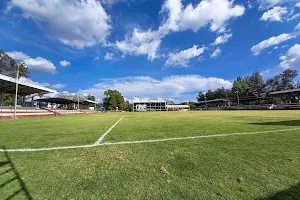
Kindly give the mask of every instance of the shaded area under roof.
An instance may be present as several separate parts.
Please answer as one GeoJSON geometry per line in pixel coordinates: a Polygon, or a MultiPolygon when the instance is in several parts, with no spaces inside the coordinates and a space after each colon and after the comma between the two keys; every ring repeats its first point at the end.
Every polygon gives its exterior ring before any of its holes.
{"type": "MultiPolygon", "coordinates": [[[[38,85],[31,82],[27,82],[20,80],[19,79],[18,91],[18,95],[26,96],[27,95],[38,93],[56,93],[57,91],[38,85]]],[[[10,94],[15,94],[17,80],[18,79],[14,78],[0,74],[0,93],[2,92],[10,94]]]]}

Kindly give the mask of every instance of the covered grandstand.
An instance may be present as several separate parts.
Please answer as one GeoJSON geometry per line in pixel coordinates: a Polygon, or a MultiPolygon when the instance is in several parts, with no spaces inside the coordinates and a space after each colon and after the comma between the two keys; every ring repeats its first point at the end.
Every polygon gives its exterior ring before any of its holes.
{"type": "Polygon", "coordinates": [[[19,118],[39,116],[46,116],[53,115],[53,113],[50,113],[42,109],[32,108],[22,108],[21,105],[17,105],[3,106],[4,102],[4,94],[11,94],[14,100],[16,97],[16,85],[18,85],[18,89],[17,92],[18,96],[21,96],[23,106],[25,103],[25,96],[37,93],[41,94],[48,93],[56,93],[57,91],[41,86],[29,81],[18,80],[14,78],[0,74],[0,91],[1,95],[0,106],[0,119],[7,119],[15,117],[19,118]]]}
{"type": "Polygon", "coordinates": [[[52,89],[47,88],[37,84],[31,81],[25,80],[18,80],[14,78],[0,74],[0,92],[1,96],[0,105],[0,119],[23,118],[33,117],[50,116],[54,116],[68,114],[73,114],[94,113],[96,109],[97,102],[80,97],[74,94],[67,96],[52,89]],[[22,103],[19,105],[8,105],[4,106],[4,94],[8,94],[12,96],[14,101],[16,97],[16,92],[18,99],[22,99],[22,103]],[[33,98],[34,94],[38,94],[42,96],[45,94],[47,94],[42,98],[35,100],[37,103],[35,107],[33,105],[33,98]],[[30,96],[28,95],[32,95],[31,99],[30,108],[25,102],[26,96],[30,96]]]}

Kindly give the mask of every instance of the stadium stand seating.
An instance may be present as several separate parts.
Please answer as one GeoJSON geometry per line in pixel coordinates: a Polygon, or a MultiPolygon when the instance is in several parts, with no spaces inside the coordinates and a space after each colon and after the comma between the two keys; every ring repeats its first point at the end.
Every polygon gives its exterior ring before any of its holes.
{"type": "MultiPolygon", "coordinates": [[[[16,113],[17,118],[24,118],[37,117],[50,116],[54,116],[55,114],[44,109],[36,108],[17,108],[16,113]]],[[[14,108],[12,107],[3,107],[2,110],[2,112],[0,112],[0,118],[3,119],[9,119],[13,118],[14,114],[14,108]]]]}

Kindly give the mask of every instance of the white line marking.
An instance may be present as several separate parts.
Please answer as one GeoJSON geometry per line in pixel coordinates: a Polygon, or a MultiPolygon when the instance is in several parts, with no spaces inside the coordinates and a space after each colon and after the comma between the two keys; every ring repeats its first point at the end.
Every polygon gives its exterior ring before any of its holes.
{"type": "Polygon", "coordinates": [[[240,133],[220,134],[209,135],[195,136],[180,137],[174,138],[169,138],[150,140],[129,141],[115,142],[109,142],[98,144],[85,145],[77,146],[63,146],[59,147],[43,148],[36,148],[16,149],[0,149],[0,153],[5,151],[10,152],[31,152],[42,151],[61,150],[70,149],[89,148],[98,146],[109,145],[115,145],[128,144],[149,143],[157,142],[170,141],[179,140],[192,139],[207,138],[218,137],[222,137],[240,135],[250,135],[259,134],[270,133],[283,132],[300,130],[300,128],[294,128],[292,129],[287,129],[275,130],[256,132],[244,132],[240,133]]]}
{"type": "Polygon", "coordinates": [[[284,132],[291,131],[300,130],[300,128],[295,128],[291,129],[288,129],[276,130],[257,132],[245,132],[239,133],[221,134],[208,135],[196,136],[179,137],[175,138],[167,138],[151,140],[147,140],[131,141],[112,142],[101,143],[103,144],[101,145],[113,145],[125,144],[129,144],[148,143],[158,142],[169,141],[179,140],[194,139],[205,138],[218,137],[222,137],[240,135],[247,135],[258,134],[269,133],[280,132],[284,132]]]}
{"type": "Polygon", "coordinates": [[[105,132],[94,144],[95,145],[99,145],[107,134],[110,132],[111,132],[111,130],[123,119],[123,115],[118,121],[105,132]]]}

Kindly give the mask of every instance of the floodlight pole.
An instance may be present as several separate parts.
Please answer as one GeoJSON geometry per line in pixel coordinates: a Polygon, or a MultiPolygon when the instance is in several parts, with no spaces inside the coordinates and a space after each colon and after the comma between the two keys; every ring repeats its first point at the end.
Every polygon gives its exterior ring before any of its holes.
{"type": "Polygon", "coordinates": [[[205,101],[205,107],[207,107],[207,97],[206,96],[204,97],[205,101]]]}
{"type": "Polygon", "coordinates": [[[16,85],[15,95],[14,102],[14,119],[16,119],[16,115],[17,101],[18,90],[19,78],[19,69],[20,65],[18,62],[17,66],[18,66],[17,70],[16,85]]]}
{"type": "Polygon", "coordinates": [[[239,91],[234,92],[237,94],[238,105],[238,107],[240,103],[239,102],[239,91]]]}

